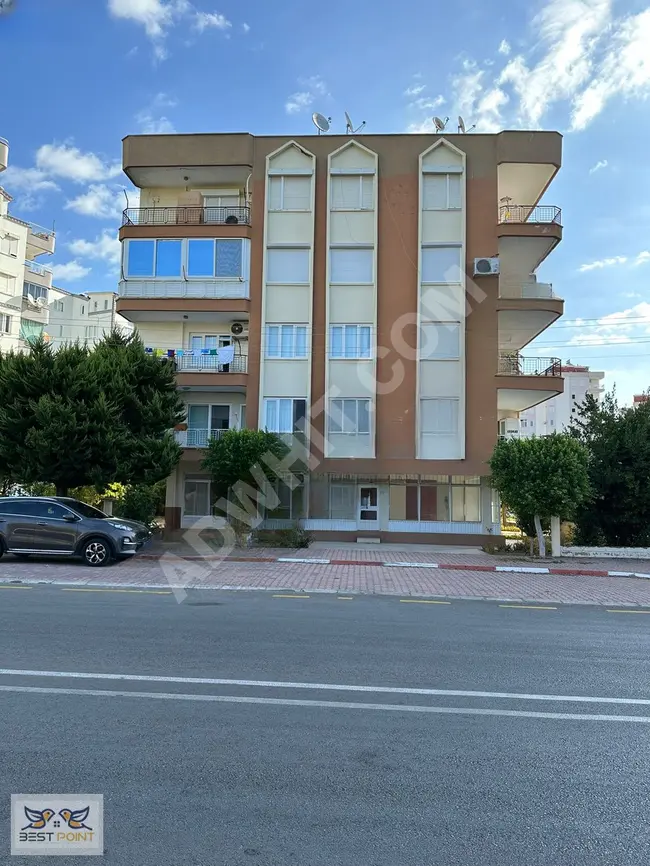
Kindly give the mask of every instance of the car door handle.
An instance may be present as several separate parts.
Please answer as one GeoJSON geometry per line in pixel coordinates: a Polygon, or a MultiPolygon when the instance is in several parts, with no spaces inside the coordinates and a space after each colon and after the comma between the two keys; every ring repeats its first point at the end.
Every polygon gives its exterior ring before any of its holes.
{"type": "Polygon", "coordinates": [[[47,522],[43,521],[39,521],[38,523],[37,521],[37,525],[42,526],[46,526],[48,525],[47,522]]]}

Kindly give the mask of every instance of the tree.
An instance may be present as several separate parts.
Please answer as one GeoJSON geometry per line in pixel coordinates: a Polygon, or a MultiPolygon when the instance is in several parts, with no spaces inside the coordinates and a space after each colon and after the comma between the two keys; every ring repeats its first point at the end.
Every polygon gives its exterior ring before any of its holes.
{"type": "Polygon", "coordinates": [[[528,439],[499,441],[489,462],[491,468],[493,485],[499,492],[503,502],[525,523],[532,516],[538,539],[540,555],[545,556],[545,546],[541,521],[555,517],[566,519],[572,518],[580,506],[589,498],[588,450],[572,436],[555,434],[548,437],[535,437],[528,439]]]}
{"type": "Polygon", "coordinates": [[[632,408],[620,408],[613,392],[606,395],[601,402],[588,395],[572,428],[572,436],[588,450],[590,482],[594,492],[593,498],[583,504],[576,514],[576,539],[585,544],[606,544],[612,546],[646,546],[650,544],[650,411],[650,403],[646,402],[632,408]]]}
{"type": "Polygon", "coordinates": [[[257,504],[265,508],[269,500],[268,487],[278,476],[274,468],[274,461],[280,461],[289,454],[290,448],[280,436],[268,431],[244,429],[240,430],[227,430],[218,438],[211,439],[202,466],[211,475],[216,499],[230,500],[229,515],[238,515],[243,523],[246,512],[252,517],[257,514],[257,504]],[[242,511],[236,503],[237,499],[246,510],[242,511]]]}
{"type": "Polygon", "coordinates": [[[130,483],[154,483],[169,475],[180,458],[181,450],[170,431],[184,416],[183,406],[177,392],[172,364],[146,354],[139,338],[122,336],[117,332],[105,338],[92,350],[78,344],[64,346],[56,352],[42,340],[35,342],[26,353],[0,354],[0,476],[24,483],[53,483],[58,495],[65,495],[69,488],[91,485],[101,492],[113,482],[130,483]]]}

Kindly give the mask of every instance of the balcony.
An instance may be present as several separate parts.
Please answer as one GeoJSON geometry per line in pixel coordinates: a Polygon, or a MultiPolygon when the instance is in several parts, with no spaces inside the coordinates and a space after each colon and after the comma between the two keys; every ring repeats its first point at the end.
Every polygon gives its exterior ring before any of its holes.
{"type": "MultiPolygon", "coordinates": [[[[175,359],[177,372],[196,372],[219,373],[247,373],[247,355],[235,355],[232,362],[228,364],[219,363],[219,358],[215,355],[190,355],[185,353],[181,355],[176,354],[175,359]]],[[[192,350],[185,350],[186,353],[192,350]]]]}
{"type": "Polygon", "coordinates": [[[8,161],[9,143],[5,138],[0,137],[0,171],[4,171],[8,165],[8,161]]]}
{"type": "Polygon", "coordinates": [[[514,275],[511,279],[503,275],[499,278],[499,295],[497,302],[499,349],[504,352],[518,352],[534,339],[560,317],[564,310],[564,301],[555,294],[551,283],[538,283],[533,277],[522,283],[521,279],[514,275]]]}
{"type": "Polygon", "coordinates": [[[122,226],[164,226],[229,225],[250,225],[250,207],[208,207],[184,206],[182,207],[165,207],[131,208],[123,211],[122,226]]]}
{"type": "Polygon", "coordinates": [[[50,289],[52,285],[52,280],[53,272],[51,267],[44,265],[32,260],[27,260],[24,262],[25,274],[25,281],[34,283],[36,285],[50,289]]]}
{"type": "Polygon", "coordinates": [[[507,204],[499,207],[499,223],[532,224],[540,225],[543,224],[551,224],[562,225],[561,219],[562,213],[560,208],[552,205],[515,205],[507,204]]]}
{"type": "Polygon", "coordinates": [[[500,285],[507,287],[507,291],[510,295],[514,287],[528,283],[541,263],[562,239],[562,212],[560,208],[552,205],[528,205],[505,203],[498,208],[497,221],[498,251],[500,262],[500,285]]]}
{"type": "Polygon", "coordinates": [[[178,430],[174,431],[175,438],[179,445],[184,448],[207,448],[211,439],[218,439],[227,431],[222,429],[194,428],[189,428],[185,430],[178,430]]]}
{"type": "Polygon", "coordinates": [[[497,407],[499,412],[510,413],[523,411],[563,392],[564,382],[562,375],[561,361],[557,358],[546,358],[524,357],[516,352],[501,352],[498,357],[497,376],[497,407]]]}
{"type": "MultiPolygon", "coordinates": [[[[247,355],[235,354],[231,363],[220,363],[219,355],[190,354],[191,349],[177,350],[173,357],[178,387],[184,390],[197,390],[201,391],[245,393],[247,384],[247,355]]],[[[163,358],[168,357],[168,352],[164,350],[163,358]]]]}
{"type": "Polygon", "coordinates": [[[29,232],[26,241],[26,249],[28,256],[32,257],[45,254],[53,254],[55,249],[55,231],[38,225],[34,223],[26,223],[29,227],[29,232]]]}

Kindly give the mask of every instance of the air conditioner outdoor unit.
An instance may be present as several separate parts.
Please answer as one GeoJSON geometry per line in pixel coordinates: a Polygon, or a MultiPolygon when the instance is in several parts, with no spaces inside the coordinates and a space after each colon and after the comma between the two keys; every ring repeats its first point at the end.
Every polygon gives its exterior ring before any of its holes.
{"type": "Polygon", "coordinates": [[[248,322],[240,321],[236,321],[231,324],[231,333],[235,336],[244,338],[248,337],[248,322]]]}
{"type": "Polygon", "coordinates": [[[475,258],[474,263],[474,276],[494,275],[499,274],[500,270],[499,261],[499,257],[492,257],[490,258],[475,258]]]}

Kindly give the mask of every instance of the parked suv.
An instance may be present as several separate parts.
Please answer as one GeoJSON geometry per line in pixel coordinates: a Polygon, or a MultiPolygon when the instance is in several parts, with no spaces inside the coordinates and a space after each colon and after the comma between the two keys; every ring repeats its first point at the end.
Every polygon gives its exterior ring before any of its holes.
{"type": "Polygon", "coordinates": [[[149,539],[151,534],[145,525],[131,520],[109,517],[101,511],[83,502],[68,497],[0,497],[0,558],[6,551],[22,558],[29,555],[80,556],[87,565],[95,567],[105,566],[113,560],[131,557],[149,539]]]}

